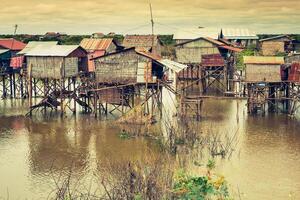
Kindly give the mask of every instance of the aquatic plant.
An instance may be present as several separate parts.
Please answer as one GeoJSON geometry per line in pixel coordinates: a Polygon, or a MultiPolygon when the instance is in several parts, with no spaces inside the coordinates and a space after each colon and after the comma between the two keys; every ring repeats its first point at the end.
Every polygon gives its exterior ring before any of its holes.
{"type": "Polygon", "coordinates": [[[175,177],[175,181],[172,192],[174,196],[174,199],[183,200],[207,200],[211,199],[226,200],[230,199],[228,189],[227,183],[225,180],[224,176],[214,175],[211,171],[215,166],[215,162],[212,160],[210,160],[207,165],[207,170],[208,170],[206,175],[198,176],[193,176],[189,175],[185,170],[181,170],[177,173],[175,177]]]}

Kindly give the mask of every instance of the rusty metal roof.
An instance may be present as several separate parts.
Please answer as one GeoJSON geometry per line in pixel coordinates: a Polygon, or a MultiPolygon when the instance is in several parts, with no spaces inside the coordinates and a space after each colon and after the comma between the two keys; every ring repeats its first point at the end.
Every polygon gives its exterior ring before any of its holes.
{"type": "Polygon", "coordinates": [[[135,49],[138,54],[145,56],[153,60],[159,60],[162,58],[160,56],[156,54],[143,51],[137,50],[139,49],[135,49]]]}
{"type": "Polygon", "coordinates": [[[277,64],[279,65],[284,64],[284,57],[267,56],[245,56],[243,57],[244,61],[244,64],[277,64]]]}
{"type": "Polygon", "coordinates": [[[26,44],[20,41],[16,40],[12,38],[7,38],[3,39],[0,39],[0,47],[4,47],[3,48],[12,50],[19,51],[23,49],[24,47],[25,49],[26,44]]]}
{"type": "Polygon", "coordinates": [[[151,48],[152,46],[153,40],[154,42],[153,46],[157,46],[160,41],[159,40],[157,35],[126,35],[123,41],[123,46],[127,48],[134,47],[140,47],[147,48],[151,48]]]}
{"type": "Polygon", "coordinates": [[[107,50],[113,42],[113,38],[103,38],[97,39],[89,38],[85,38],[81,41],[80,46],[83,48],[88,51],[103,50],[107,50]]]}
{"type": "Polygon", "coordinates": [[[201,65],[205,67],[220,66],[225,66],[225,63],[223,57],[219,54],[208,54],[206,55],[202,55],[201,65]]]}

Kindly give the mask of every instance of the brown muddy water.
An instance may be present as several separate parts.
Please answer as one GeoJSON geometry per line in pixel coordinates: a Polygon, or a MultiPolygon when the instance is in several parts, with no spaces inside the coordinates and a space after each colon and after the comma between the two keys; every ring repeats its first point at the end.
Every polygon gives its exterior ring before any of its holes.
{"type": "MultiPolygon", "coordinates": [[[[19,100],[1,100],[0,107],[0,199],[45,199],[55,191],[55,183],[62,174],[69,170],[69,165],[73,166],[72,171],[75,177],[80,177],[79,186],[85,189],[98,184],[97,178],[93,178],[97,172],[99,163],[118,162],[125,160],[139,160],[150,154],[161,154],[157,144],[152,140],[140,137],[126,140],[119,138],[120,128],[112,121],[100,121],[91,116],[79,114],[75,117],[71,115],[63,118],[57,117],[37,117],[27,118],[23,116],[26,112],[26,103],[19,100]]],[[[204,116],[199,126],[199,132],[217,132],[229,134],[238,133],[238,143],[230,159],[217,159],[217,172],[225,176],[236,199],[300,199],[300,120],[291,119],[284,115],[275,114],[264,116],[248,116],[245,101],[229,100],[207,100],[204,104],[204,116]]],[[[205,163],[207,160],[198,160],[197,149],[183,155],[173,156],[174,161],[183,156],[188,167],[193,173],[197,173],[197,167],[190,164],[196,161],[205,163]]]]}

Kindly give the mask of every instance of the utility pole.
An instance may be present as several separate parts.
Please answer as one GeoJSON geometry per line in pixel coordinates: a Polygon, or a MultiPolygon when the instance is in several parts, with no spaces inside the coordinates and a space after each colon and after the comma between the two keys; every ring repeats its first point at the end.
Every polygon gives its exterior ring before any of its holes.
{"type": "Polygon", "coordinates": [[[12,40],[11,49],[13,48],[14,42],[14,38],[17,32],[18,25],[16,23],[14,26],[14,32],[12,40]]]}
{"type": "Polygon", "coordinates": [[[149,3],[150,7],[151,22],[152,30],[152,49],[153,51],[154,43],[154,22],[153,18],[152,7],[151,3],[149,3]]]}

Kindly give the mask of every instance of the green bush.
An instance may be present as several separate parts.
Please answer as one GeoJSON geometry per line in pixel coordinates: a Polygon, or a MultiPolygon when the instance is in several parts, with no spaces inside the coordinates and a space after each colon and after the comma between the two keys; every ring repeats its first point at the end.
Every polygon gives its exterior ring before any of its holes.
{"type": "Polygon", "coordinates": [[[212,174],[211,170],[215,168],[215,160],[209,160],[206,166],[207,168],[207,174],[202,176],[193,176],[189,175],[184,171],[182,170],[178,172],[174,179],[175,182],[173,188],[173,194],[175,199],[184,200],[208,200],[212,199],[223,200],[230,200],[227,183],[224,177],[215,175],[212,174]]]}

